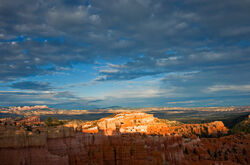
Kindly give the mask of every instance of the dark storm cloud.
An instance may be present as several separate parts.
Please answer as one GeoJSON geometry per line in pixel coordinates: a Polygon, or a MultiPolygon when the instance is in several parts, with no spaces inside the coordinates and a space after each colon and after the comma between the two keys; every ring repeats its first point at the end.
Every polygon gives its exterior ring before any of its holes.
{"type": "Polygon", "coordinates": [[[10,87],[17,89],[30,90],[45,91],[51,90],[52,88],[49,83],[43,82],[36,82],[28,81],[24,81],[22,82],[17,82],[10,85],[10,87]]]}

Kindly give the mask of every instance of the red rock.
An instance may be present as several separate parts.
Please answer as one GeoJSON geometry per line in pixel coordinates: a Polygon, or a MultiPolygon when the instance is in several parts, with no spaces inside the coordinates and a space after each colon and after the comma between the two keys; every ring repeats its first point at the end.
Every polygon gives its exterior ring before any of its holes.
{"type": "Polygon", "coordinates": [[[250,160],[250,135],[233,135],[216,138],[200,138],[196,135],[216,136],[227,132],[227,130],[222,122],[216,122],[204,124],[185,124],[173,127],[159,121],[151,115],[143,114],[129,113],[129,115],[124,114],[113,118],[105,118],[98,121],[83,123],[79,123],[83,127],[80,132],[78,123],[73,128],[69,123],[67,126],[47,127],[40,126],[41,132],[22,130],[16,126],[0,126],[0,165],[15,165],[24,164],[31,165],[35,164],[42,165],[44,164],[49,165],[63,164],[78,165],[90,164],[105,165],[157,165],[168,164],[179,165],[200,164],[204,165],[217,164],[249,164],[250,160]],[[91,129],[94,122],[97,127],[98,133],[85,133],[82,131],[91,129]],[[141,129],[135,130],[140,126],[147,126],[147,129],[141,129]],[[133,128],[132,132],[126,128],[133,128]],[[174,135],[166,136],[167,133],[174,135]],[[121,132],[121,127],[125,130],[121,132]]]}

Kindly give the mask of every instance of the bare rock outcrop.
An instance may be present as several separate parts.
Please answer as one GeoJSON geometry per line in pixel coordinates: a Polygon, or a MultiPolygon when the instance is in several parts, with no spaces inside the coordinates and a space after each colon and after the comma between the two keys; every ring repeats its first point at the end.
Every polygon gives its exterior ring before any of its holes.
{"type": "Polygon", "coordinates": [[[156,165],[179,165],[200,164],[204,165],[217,164],[233,164],[237,165],[241,164],[246,165],[250,163],[250,135],[243,134],[218,137],[228,132],[222,122],[215,122],[204,124],[186,124],[174,123],[168,124],[154,117],[150,114],[134,112],[130,113],[122,113],[96,121],[82,122],[70,122],[63,126],[53,126],[47,127],[43,124],[30,125],[24,121],[24,125],[2,124],[0,124],[0,165],[18,165],[22,164],[31,165],[60,165],[156,165]],[[199,138],[204,136],[217,137],[217,138],[199,138]]]}
{"type": "Polygon", "coordinates": [[[128,113],[123,113],[115,114],[114,116],[110,117],[103,118],[97,121],[91,122],[87,122],[82,124],[82,132],[93,133],[102,132],[106,135],[110,135],[122,133],[135,133],[165,135],[191,136],[194,135],[206,137],[215,137],[229,133],[228,130],[221,121],[216,121],[211,123],[201,124],[182,124],[175,122],[164,122],[160,119],[156,118],[151,114],[148,114],[140,112],[132,112],[128,113]]]}

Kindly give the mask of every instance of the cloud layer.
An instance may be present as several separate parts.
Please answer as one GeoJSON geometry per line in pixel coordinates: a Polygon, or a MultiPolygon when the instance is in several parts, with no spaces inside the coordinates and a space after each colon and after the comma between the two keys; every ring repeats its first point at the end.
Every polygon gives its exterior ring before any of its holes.
{"type": "MultiPolygon", "coordinates": [[[[30,0],[16,1],[12,0],[6,1],[0,0],[0,79],[3,91],[10,91],[17,88],[20,92],[37,91],[68,92],[77,97],[83,97],[74,91],[72,84],[97,85],[118,82],[136,81],[150,76],[153,81],[157,76],[157,85],[151,88],[145,87],[149,91],[153,92],[152,97],[158,96],[166,100],[174,98],[155,91],[170,91],[181,97],[211,97],[217,95],[230,96],[243,94],[249,95],[248,87],[250,83],[249,72],[250,68],[250,9],[250,4],[248,0],[223,0],[219,1],[213,0],[208,1],[200,0],[181,1],[161,0],[109,0],[105,1],[97,0],[42,0],[34,1],[30,0]],[[72,81],[77,77],[70,73],[79,64],[95,69],[86,70],[96,76],[89,82],[72,81]],[[43,79],[38,77],[52,76],[58,74],[69,74],[67,78],[72,79],[68,85],[57,87],[60,83],[49,78],[43,79]]],[[[105,104],[109,104],[111,94],[101,95],[96,94],[96,101],[107,96],[105,104]]],[[[138,87],[134,86],[131,91],[119,90],[124,98],[138,87]]],[[[146,94],[143,90],[138,90],[135,95],[137,99],[146,94]]],[[[154,105],[166,105],[160,101],[154,105]]],[[[111,92],[118,90],[109,87],[111,92]]],[[[115,98],[121,99],[119,96],[111,95],[115,98]]],[[[142,82],[141,88],[143,88],[145,82],[142,82]]],[[[174,100],[168,102],[179,102],[174,100]]]]}
{"type": "Polygon", "coordinates": [[[52,89],[52,87],[50,87],[49,83],[36,82],[28,81],[22,81],[24,82],[19,82],[13,83],[9,86],[16,89],[29,90],[48,91],[52,89]]]}

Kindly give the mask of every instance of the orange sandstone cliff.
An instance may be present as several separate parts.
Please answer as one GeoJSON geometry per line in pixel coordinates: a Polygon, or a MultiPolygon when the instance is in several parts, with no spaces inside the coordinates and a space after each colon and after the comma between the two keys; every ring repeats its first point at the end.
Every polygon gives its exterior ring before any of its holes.
{"type": "Polygon", "coordinates": [[[249,164],[250,145],[249,140],[250,136],[242,134],[226,136],[215,138],[199,138],[199,136],[207,136],[216,137],[228,133],[222,122],[216,122],[204,124],[182,124],[177,122],[165,121],[155,118],[149,114],[135,112],[133,113],[123,113],[104,118],[97,121],[85,122],[70,122],[63,126],[47,127],[42,124],[38,125],[37,120],[33,120],[36,124],[26,126],[27,122],[22,121],[23,126],[12,124],[1,123],[0,128],[0,165],[18,165],[23,164],[34,165],[54,165],[58,164],[62,165],[66,164],[75,165],[155,165],[176,165],[203,164],[201,165],[218,164],[224,165],[233,164],[249,164]]]}
{"type": "Polygon", "coordinates": [[[163,120],[156,118],[151,114],[147,114],[140,112],[132,112],[130,113],[122,113],[116,114],[110,117],[103,118],[97,121],[82,123],[81,128],[83,132],[91,133],[104,132],[105,135],[109,135],[123,133],[142,133],[146,134],[167,135],[190,136],[195,135],[208,137],[206,136],[216,137],[228,133],[228,130],[221,121],[216,121],[211,123],[201,124],[184,124],[174,121],[163,120]]]}

